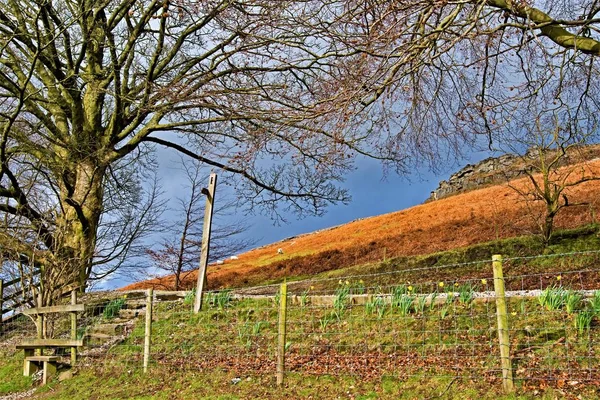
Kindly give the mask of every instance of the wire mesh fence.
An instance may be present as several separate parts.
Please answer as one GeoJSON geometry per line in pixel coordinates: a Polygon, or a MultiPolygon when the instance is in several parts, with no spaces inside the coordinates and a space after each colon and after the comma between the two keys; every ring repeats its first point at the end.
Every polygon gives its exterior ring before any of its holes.
{"type": "MultiPolygon", "coordinates": [[[[284,350],[286,376],[327,377],[331,380],[348,375],[362,380],[379,379],[384,376],[406,379],[410,377],[476,380],[499,386],[503,383],[499,336],[497,297],[490,259],[486,261],[368,274],[288,282],[284,350]]],[[[275,377],[277,369],[277,344],[280,333],[281,296],[278,284],[233,291],[207,292],[201,313],[192,313],[194,292],[154,292],[151,330],[146,329],[145,318],[148,301],[145,292],[111,293],[112,300],[94,293],[81,300],[87,305],[77,321],[77,337],[85,340],[86,346],[79,351],[79,367],[118,365],[128,369],[138,369],[144,366],[145,341],[150,339],[148,358],[150,370],[211,372],[220,369],[240,377],[252,376],[275,377]]],[[[504,259],[508,344],[514,379],[520,387],[543,384],[555,387],[600,387],[600,272],[597,252],[504,259]],[[527,266],[532,259],[545,266],[538,272],[527,266]]],[[[4,343],[16,344],[13,338],[36,335],[34,319],[21,316],[3,327],[4,343]]],[[[70,337],[67,316],[58,314],[48,320],[47,335],[53,337],[70,337]]],[[[69,349],[49,349],[68,356],[69,349]]]]}

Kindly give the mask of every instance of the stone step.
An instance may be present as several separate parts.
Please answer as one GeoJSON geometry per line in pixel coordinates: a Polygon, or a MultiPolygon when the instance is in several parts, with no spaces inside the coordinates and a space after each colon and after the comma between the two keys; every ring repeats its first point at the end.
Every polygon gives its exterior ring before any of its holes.
{"type": "Polygon", "coordinates": [[[107,323],[105,324],[100,324],[90,327],[90,328],[87,334],[89,336],[99,334],[111,336],[119,335],[123,333],[124,328],[124,324],[120,323],[107,323]]]}
{"type": "Polygon", "coordinates": [[[127,300],[122,309],[142,309],[146,307],[146,300],[141,299],[139,300],[127,300]]]}
{"type": "Polygon", "coordinates": [[[107,334],[103,333],[88,333],[90,334],[86,334],[84,338],[84,342],[86,346],[92,346],[92,347],[101,345],[105,343],[114,337],[114,335],[107,334]]]}
{"type": "Polygon", "coordinates": [[[146,315],[145,314],[145,309],[122,309],[120,310],[119,311],[119,317],[122,318],[127,319],[131,319],[146,315]]]}
{"type": "Polygon", "coordinates": [[[114,337],[114,335],[107,334],[105,333],[94,332],[86,335],[85,337],[89,339],[98,339],[105,340],[114,337]]]}
{"type": "Polygon", "coordinates": [[[132,319],[128,318],[114,317],[116,318],[110,319],[111,323],[125,323],[130,321],[132,319]]]}

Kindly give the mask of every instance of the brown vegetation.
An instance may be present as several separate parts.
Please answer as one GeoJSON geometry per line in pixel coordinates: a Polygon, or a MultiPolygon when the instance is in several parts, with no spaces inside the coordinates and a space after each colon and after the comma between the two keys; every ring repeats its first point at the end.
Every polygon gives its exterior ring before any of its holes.
{"type": "MultiPolygon", "coordinates": [[[[210,289],[258,284],[286,276],[311,275],[321,272],[399,256],[422,255],[471,245],[496,239],[507,238],[536,232],[536,226],[525,200],[512,188],[505,184],[477,190],[413,207],[405,210],[355,221],[333,228],[292,238],[255,249],[241,255],[238,260],[227,260],[224,265],[209,265],[207,281],[210,289]],[[278,254],[278,248],[283,249],[283,254],[278,254]]],[[[556,219],[556,227],[561,228],[572,228],[593,222],[599,205],[596,193],[600,190],[600,181],[592,181],[569,189],[568,195],[573,202],[589,204],[583,206],[564,208],[556,219]]],[[[136,283],[128,286],[122,290],[142,289],[152,286],[158,288],[172,288],[173,276],[136,283]]],[[[191,273],[182,286],[189,288],[194,286],[197,274],[191,273]]],[[[594,161],[590,163],[590,170],[596,175],[600,172],[600,161],[594,161]]],[[[525,178],[511,182],[512,187],[526,184],[525,178]]],[[[539,204],[540,212],[544,204],[539,204]]]]}

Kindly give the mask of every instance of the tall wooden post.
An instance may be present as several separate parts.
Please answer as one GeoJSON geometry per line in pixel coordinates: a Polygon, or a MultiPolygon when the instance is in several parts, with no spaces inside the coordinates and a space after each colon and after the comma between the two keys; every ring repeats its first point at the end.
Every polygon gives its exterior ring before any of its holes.
{"type": "Polygon", "coordinates": [[[208,262],[210,246],[211,229],[213,213],[214,199],[217,180],[217,175],[214,173],[210,173],[208,189],[204,188],[203,187],[202,192],[207,197],[206,201],[201,246],[201,255],[199,265],[196,290],[196,294],[194,306],[194,312],[197,313],[202,309],[202,302],[203,292],[206,276],[206,271],[208,262]]]}
{"type": "Polygon", "coordinates": [[[507,313],[507,309],[505,295],[505,287],[502,268],[502,257],[499,255],[493,255],[492,260],[494,279],[494,285],[496,301],[498,333],[503,380],[503,388],[506,393],[512,393],[514,390],[514,385],[511,361],[510,356],[510,348],[509,329],[507,313]]]}
{"type": "Polygon", "coordinates": [[[280,304],[278,328],[278,336],[277,359],[277,386],[283,385],[285,368],[285,355],[286,333],[287,295],[287,285],[285,281],[281,286],[280,293],[280,304]]]}
{"type": "Polygon", "coordinates": [[[143,369],[144,373],[147,372],[149,361],[150,351],[151,337],[151,333],[153,305],[153,288],[149,288],[147,291],[146,307],[145,322],[145,331],[144,350],[143,369]]]}
{"type": "MultiPolygon", "coordinates": [[[[71,330],[71,339],[76,341],[77,337],[77,312],[70,312],[71,330]]],[[[75,366],[77,358],[77,347],[71,347],[71,367],[75,366]]],[[[71,305],[77,305],[77,290],[71,290],[71,305]]]]}

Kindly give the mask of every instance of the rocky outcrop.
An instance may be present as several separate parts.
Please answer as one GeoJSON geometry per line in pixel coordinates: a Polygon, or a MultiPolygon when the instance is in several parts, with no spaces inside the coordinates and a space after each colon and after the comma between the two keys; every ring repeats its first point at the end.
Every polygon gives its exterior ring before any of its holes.
{"type": "Polygon", "coordinates": [[[499,157],[491,157],[483,160],[475,164],[468,164],[462,169],[450,176],[449,180],[444,180],[440,182],[437,189],[433,191],[427,201],[435,200],[447,197],[451,195],[493,184],[495,184],[519,177],[524,175],[524,159],[534,157],[533,152],[527,152],[524,157],[512,154],[506,154],[499,157]]]}
{"type": "MultiPolygon", "coordinates": [[[[549,150],[541,157],[540,151],[536,148],[531,148],[522,155],[510,154],[485,159],[475,164],[468,164],[462,169],[450,176],[448,180],[441,181],[437,189],[433,191],[427,201],[437,200],[455,194],[487,186],[503,183],[516,178],[524,176],[526,172],[534,169],[534,165],[539,163],[540,158],[551,159],[556,155],[555,150],[549,150]]],[[[570,147],[566,154],[560,154],[556,167],[600,159],[600,145],[595,145],[576,146],[570,147]]]]}

